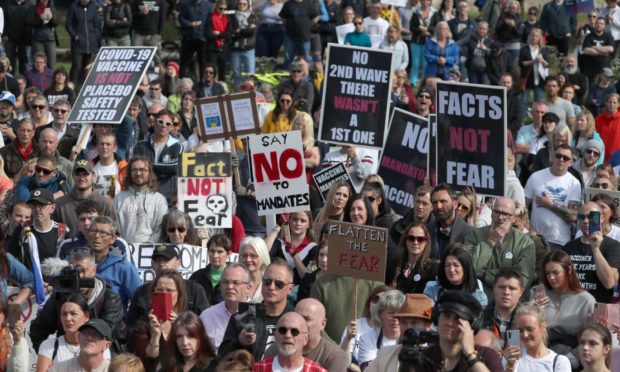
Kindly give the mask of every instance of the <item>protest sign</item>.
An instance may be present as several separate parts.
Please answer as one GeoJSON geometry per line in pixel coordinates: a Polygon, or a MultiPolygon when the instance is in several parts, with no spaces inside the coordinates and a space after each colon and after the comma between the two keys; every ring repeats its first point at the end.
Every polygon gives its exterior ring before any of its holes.
{"type": "Polygon", "coordinates": [[[413,208],[415,189],[423,183],[426,176],[428,145],[428,120],[423,117],[395,107],[390,124],[390,126],[379,167],[378,175],[383,178],[385,195],[394,211],[400,215],[404,215],[413,208]]]}
{"type": "Polygon", "coordinates": [[[335,27],[338,43],[339,44],[343,45],[347,34],[355,31],[355,26],[351,23],[346,23],[348,24],[343,24],[335,27]]]}
{"type": "Polygon", "coordinates": [[[620,191],[611,190],[607,189],[603,189],[588,187],[585,191],[585,202],[591,201],[596,195],[601,194],[609,196],[612,199],[616,206],[616,218],[620,218],[620,191]]]}
{"type": "Polygon", "coordinates": [[[68,123],[81,123],[85,122],[109,124],[118,124],[122,121],[140,83],[143,76],[155,55],[157,47],[101,47],[85,81],[82,86],[67,120],[68,123]]]}
{"type": "Polygon", "coordinates": [[[177,182],[178,204],[179,209],[189,215],[196,227],[232,228],[232,191],[232,170],[230,153],[183,153],[178,166],[178,178],[177,182]]]}
{"type": "Polygon", "coordinates": [[[321,170],[313,174],[313,178],[319,192],[324,202],[329,190],[334,183],[338,181],[345,181],[349,183],[353,190],[353,185],[351,179],[347,170],[344,163],[341,162],[328,167],[321,170]]]}
{"type": "Polygon", "coordinates": [[[254,183],[258,211],[258,215],[266,215],[310,210],[308,183],[306,182],[304,155],[300,130],[288,132],[258,135],[252,135],[248,137],[248,146],[251,162],[250,162],[252,178],[254,183]]]}
{"type": "Polygon", "coordinates": [[[343,276],[383,282],[385,279],[388,229],[336,221],[330,221],[328,232],[328,272],[343,276]]]}
{"type": "Polygon", "coordinates": [[[502,87],[451,82],[438,82],[436,106],[437,120],[437,183],[446,183],[452,185],[455,190],[462,190],[469,186],[473,186],[478,194],[498,196],[504,196],[506,176],[506,89],[502,87]]]}
{"type": "MultiPolygon", "coordinates": [[[[407,1],[405,0],[381,0],[380,3],[386,5],[394,6],[399,7],[405,7],[407,1]]],[[[396,11],[395,9],[394,11],[396,11]]]]}
{"type": "Polygon", "coordinates": [[[196,107],[198,115],[198,128],[202,141],[226,140],[250,134],[256,134],[260,133],[260,128],[258,116],[258,111],[254,92],[243,92],[234,94],[200,98],[196,102],[196,107]]]}
{"type": "Polygon", "coordinates": [[[323,90],[321,117],[319,132],[319,140],[337,144],[346,144],[377,149],[382,149],[386,132],[391,89],[391,68],[392,51],[329,44],[328,50],[327,65],[323,90]]]}
{"type": "MultiPolygon", "coordinates": [[[[164,245],[169,246],[175,246],[179,254],[181,266],[179,271],[185,279],[188,279],[194,272],[207,266],[209,262],[207,249],[199,246],[195,246],[187,244],[183,244],[177,245],[169,243],[161,243],[157,244],[145,243],[130,243],[128,246],[129,250],[126,258],[137,268],[141,278],[145,283],[151,281],[155,278],[155,274],[152,268],[151,259],[155,247],[164,245]]],[[[238,253],[231,253],[228,258],[227,262],[238,262],[238,253]]]]}
{"type": "Polygon", "coordinates": [[[564,5],[568,11],[569,14],[576,16],[581,13],[586,13],[595,10],[594,0],[565,0],[564,5]]]}
{"type": "Polygon", "coordinates": [[[437,148],[436,142],[437,140],[437,127],[436,114],[429,114],[429,118],[428,122],[429,126],[429,141],[428,152],[427,173],[431,186],[433,187],[437,185],[437,154],[436,156],[437,148]]]}

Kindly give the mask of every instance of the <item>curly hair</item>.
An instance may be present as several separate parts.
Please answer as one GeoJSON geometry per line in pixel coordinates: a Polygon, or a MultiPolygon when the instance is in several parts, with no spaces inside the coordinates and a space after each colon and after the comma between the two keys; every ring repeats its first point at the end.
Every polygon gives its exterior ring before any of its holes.
{"type": "Polygon", "coordinates": [[[156,177],[152,163],[148,157],[141,155],[135,155],[129,162],[127,165],[127,168],[130,173],[130,176],[124,178],[123,183],[123,189],[126,190],[130,187],[134,186],[131,174],[132,170],[133,164],[139,161],[141,161],[145,163],[149,173],[148,183],[148,187],[150,191],[156,192],[159,188],[159,184],[156,177]]]}

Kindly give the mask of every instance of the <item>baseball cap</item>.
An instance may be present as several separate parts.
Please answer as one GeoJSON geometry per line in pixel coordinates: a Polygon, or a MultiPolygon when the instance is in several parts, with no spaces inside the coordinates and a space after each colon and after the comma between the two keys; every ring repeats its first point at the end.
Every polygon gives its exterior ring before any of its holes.
{"type": "Polygon", "coordinates": [[[0,94],[0,102],[5,101],[5,102],[9,102],[11,105],[15,106],[16,100],[14,95],[9,91],[5,91],[0,94]]]}
{"type": "Polygon", "coordinates": [[[433,304],[432,300],[427,296],[423,294],[413,293],[415,294],[407,294],[406,299],[403,305],[395,315],[397,317],[408,317],[419,318],[431,321],[431,316],[433,304]]]}
{"type": "Polygon", "coordinates": [[[290,71],[303,71],[303,69],[300,63],[296,62],[293,62],[290,67],[290,71]]]}
{"type": "Polygon", "coordinates": [[[92,319],[87,322],[80,327],[79,327],[78,331],[82,331],[87,328],[92,328],[96,330],[102,337],[110,341],[112,340],[112,330],[110,326],[104,320],[98,319],[92,319]]]}
{"type": "Polygon", "coordinates": [[[613,78],[614,76],[613,70],[611,68],[607,67],[604,67],[602,73],[608,78],[613,78]]]}
{"type": "Polygon", "coordinates": [[[90,173],[95,173],[95,171],[92,164],[89,160],[83,159],[76,162],[73,168],[73,173],[80,169],[85,170],[90,173]]]}
{"type": "Polygon", "coordinates": [[[52,204],[54,203],[54,197],[51,191],[50,191],[46,189],[40,188],[31,192],[28,202],[29,203],[52,204]]]}
{"type": "Polygon", "coordinates": [[[162,245],[157,245],[153,250],[152,256],[152,260],[154,260],[157,256],[161,256],[169,260],[173,258],[180,258],[176,246],[172,245],[168,245],[160,244],[162,245]]]}

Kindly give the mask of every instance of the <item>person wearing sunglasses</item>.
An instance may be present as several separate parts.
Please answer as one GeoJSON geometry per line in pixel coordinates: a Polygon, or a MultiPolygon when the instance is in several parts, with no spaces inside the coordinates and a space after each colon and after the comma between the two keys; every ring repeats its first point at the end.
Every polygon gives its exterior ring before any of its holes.
{"type": "Polygon", "coordinates": [[[536,250],[533,242],[528,235],[519,231],[512,226],[516,207],[514,202],[506,197],[499,197],[495,202],[492,209],[492,221],[490,226],[476,228],[465,237],[464,243],[470,247],[475,272],[482,282],[487,296],[491,297],[493,293],[493,288],[496,272],[505,267],[514,267],[522,277],[525,286],[528,287],[535,277],[535,264],[536,250]]]}
{"type": "Polygon", "coordinates": [[[372,46],[372,42],[369,35],[364,32],[363,18],[360,16],[356,16],[353,20],[354,27],[354,31],[346,34],[344,40],[344,44],[347,45],[366,47],[370,48],[372,46]]]}
{"type": "Polygon", "coordinates": [[[70,193],[72,188],[64,174],[58,171],[58,164],[55,158],[47,155],[43,155],[39,157],[35,166],[35,175],[23,178],[16,184],[15,195],[16,200],[28,201],[30,193],[36,189],[42,188],[51,192],[56,200],[57,199],[70,193]]]}
{"type": "Polygon", "coordinates": [[[267,371],[284,370],[308,372],[328,372],[321,365],[309,359],[304,357],[304,348],[308,341],[308,328],[303,317],[297,313],[293,312],[288,312],[279,319],[275,326],[275,348],[277,352],[276,356],[263,359],[254,364],[254,371],[267,371]]]}
{"type": "Polygon", "coordinates": [[[150,82],[149,87],[149,92],[145,94],[143,98],[145,102],[147,107],[149,107],[155,103],[159,103],[165,107],[166,107],[168,100],[166,96],[162,92],[162,85],[160,79],[155,79],[150,82]]]}
{"type": "Polygon", "coordinates": [[[217,0],[206,18],[204,37],[206,38],[205,43],[206,54],[208,62],[217,66],[217,77],[224,82],[226,78],[229,55],[229,44],[233,34],[231,17],[228,13],[228,4],[226,0],[217,0]]]}
{"type": "Polygon", "coordinates": [[[146,157],[152,162],[155,175],[159,184],[159,192],[165,196],[169,201],[177,186],[177,164],[182,152],[184,151],[184,146],[170,134],[174,125],[171,113],[166,110],[161,110],[157,115],[157,121],[153,128],[153,133],[150,140],[139,141],[133,151],[134,156],[141,155],[146,157]]]}
{"type": "Polygon", "coordinates": [[[536,172],[530,176],[524,188],[527,206],[531,213],[531,226],[546,238],[552,248],[561,249],[571,238],[571,224],[576,221],[576,212],[581,199],[581,185],[577,179],[568,172],[573,160],[573,149],[567,144],[563,144],[555,148],[551,162],[551,166],[536,172]]]}
{"type": "MultiPolygon", "coordinates": [[[[600,193],[593,196],[591,200],[600,206],[602,215],[600,220],[605,221],[601,223],[601,230],[604,235],[611,238],[616,241],[620,242],[620,228],[617,224],[617,207],[612,197],[606,194],[600,193]]],[[[575,238],[581,237],[581,231],[577,231],[575,238]]]]}
{"type": "Polygon", "coordinates": [[[438,266],[438,262],[429,260],[430,250],[429,234],[425,225],[421,223],[414,223],[407,227],[402,235],[398,245],[398,251],[402,252],[399,258],[399,262],[396,266],[396,273],[394,283],[395,287],[404,293],[422,293],[427,283],[435,278],[437,274],[438,266]]]}
{"type": "Polygon", "coordinates": [[[275,325],[282,315],[294,309],[287,304],[287,297],[291,293],[293,285],[293,272],[285,261],[278,259],[267,266],[263,276],[261,289],[264,300],[261,305],[249,305],[256,308],[254,321],[249,323],[242,317],[231,317],[222,342],[218,351],[218,356],[222,357],[232,351],[243,348],[251,352],[256,360],[262,359],[268,347],[272,345],[274,341],[273,336],[275,325]]]}
{"type": "Polygon", "coordinates": [[[52,113],[54,120],[47,125],[35,128],[35,141],[38,142],[42,131],[48,128],[54,128],[58,134],[57,137],[57,149],[59,154],[64,158],[69,159],[71,156],[71,151],[76,144],[79,136],[79,131],[75,128],[67,124],[66,121],[71,110],[71,104],[67,99],[59,98],[53,103],[52,113]]]}
{"type": "Polygon", "coordinates": [[[261,132],[265,134],[281,132],[287,132],[291,131],[293,123],[297,116],[297,111],[294,106],[294,92],[290,89],[282,89],[279,94],[274,109],[268,113],[264,120],[261,132]]]}
{"type": "Polygon", "coordinates": [[[573,168],[578,171],[585,186],[591,185],[596,177],[596,171],[597,163],[601,158],[601,156],[604,152],[602,142],[594,139],[590,139],[581,147],[581,157],[573,164],[573,168]]]}
{"type": "Polygon", "coordinates": [[[216,65],[210,62],[206,62],[203,71],[203,76],[202,80],[196,83],[193,88],[196,93],[197,98],[210,97],[215,96],[222,95],[226,93],[226,91],[223,84],[216,80],[216,65]]]}
{"type": "Polygon", "coordinates": [[[44,95],[38,95],[33,99],[29,109],[28,113],[34,124],[36,128],[46,125],[51,122],[53,118],[52,114],[48,111],[48,102],[44,95]]]}

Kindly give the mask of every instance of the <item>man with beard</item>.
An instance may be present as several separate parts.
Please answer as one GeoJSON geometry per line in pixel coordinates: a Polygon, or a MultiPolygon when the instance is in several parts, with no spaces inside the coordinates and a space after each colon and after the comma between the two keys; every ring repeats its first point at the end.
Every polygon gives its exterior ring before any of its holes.
{"type": "Polygon", "coordinates": [[[507,330],[513,329],[514,317],[516,309],[524,292],[523,280],[519,272],[512,268],[502,268],[497,272],[493,288],[493,299],[482,312],[482,328],[489,330],[499,339],[502,345],[502,351],[507,345],[507,330]]]}
{"type": "MultiPolygon", "coordinates": [[[[90,312],[90,319],[103,319],[113,330],[114,339],[118,340],[119,335],[124,334],[125,324],[123,320],[123,310],[120,298],[114,293],[113,289],[100,278],[96,276],[96,268],[95,258],[87,249],[81,249],[73,252],[69,259],[69,263],[75,266],[83,279],[91,279],[95,282],[93,288],[81,288],[80,293],[88,303],[90,312]]],[[[30,336],[35,352],[41,344],[50,334],[55,333],[59,336],[64,333],[64,329],[58,320],[60,307],[64,297],[62,294],[54,292],[40,309],[30,327],[30,336]]],[[[117,352],[121,352],[116,341],[113,348],[117,352]]]]}
{"type": "Polygon", "coordinates": [[[535,276],[535,245],[528,235],[519,231],[512,226],[515,210],[515,204],[510,198],[501,197],[496,200],[492,210],[492,225],[473,229],[465,238],[464,243],[469,246],[474,266],[474,270],[481,281],[487,297],[491,297],[496,274],[501,269],[507,267],[513,267],[519,272],[526,287],[535,276]]]}
{"type": "Polygon", "coordinates": [[[96,192],[93,187],[94,177],[94,170],[90,161],[83,159],[76,162],[72,173],[74,188],[69,194],[58,199],[56,203],[56,209],[53,216],[56,220],[63,221],[69,228],[68,238],[73,238],[79,231],[80,223],[76,211],[76,206],[84,200],[88,199],[96,201],[101,207],[102,214],[116,220],[116,213],[114,205],[110,199],[96,192]]]}
{"type": "Polygon", "coordinates": [[[294,312],[290,312],[283,315],[276,324],[275,340],[276,340],[277,355],[272,358],[267,358],[254,364],[254,371],[266,372],[288,370],[299,370],[311,372],[326,372],[328,371],[309,359],[304,358],[303,353],[304,347],[308,342],[308,329],[304,318],[300,315],[294,312]]]}
{"type": "Polygon", "coordinates": [[[473,228],[464,221],[456,211],[458,206],[458,199],[453,189],[447,184],[439,184],[433,190],[431,194],[431,199],[434,218],[426,225],[429,231],[431,247],[430,256],[431,259],[439,261],[442,256],[444,247],[450,243],[456,242],[463,243],[465,237],[473,228]]]}
{"type": "Polygon", "coordinates": [[[69,101],[65,99],[59,99],[54,102],[52,112],[54,120],[50,123],[48,125],[36,128],[35,133],[35,141],[40,137],[42,131],[48,128],[53,128],[57,133],[57,148],[61,156],[68,159],[71,155],[71,149],[76,145],[80,132],[72,126],[68,125],[67,120],[69,113],[71,110],[71,105],[69,101]]]}
{"type": "Polygon", "coordinates": [[[157,181],[151,163],[147,157],[137,156],[131,159],[127,167],[129,174],[124,181],[125,191],[117,194],[114,200],[120,226],[121,236],[129,242],[160,242],[160,227],[163,217],[168,211],[168,204],[165,197],[157,191],[157,181]]]}
{"type": "Polygon", "coordinates": [[[421,223],[428,224],[433,217],[431,213],[432,212],[431,193],[433,191],[432,187],[426,185],[422,185],[415,189],[415,195],[413,207],[407,214],[395,223],[394,223],[390,229],[390,236],[394,242],[399,242],[404,229],[412,223],[421,223]]]}
{"type": "Polygon", "coordinates": [[[603,152],[603,144],[598,140],[590,139],[581,147],[581,158],[574,163],[572,167],[580,173],[585,186],[588,187],[592,184],[596,176],[596,172],[597,162],[600,158],[603,152]]]}
{"type": "Polygon", "coordinates": [[[2,135],[0,138],[0,145],[4,146],[14,140],[16,137],[14,130],[17,122],[14,118],[14,112],[16,99],[12,93],[5,91],[0,96],[0,132],[2,135]]]}
{"type": "Polygon", "coordinates": [[[588,77],[590,81],[593,81],[597,74],[603,72],[603,68],[607,68],[611,67],[611,62],[614,52],[614,40],[610,32],[605,30],[606,25],[606,21],[604,17],[598,17],[595,22],[594,32],[589,33],[585,38],[583,44],[581,57],[583,61],[581,64],[583,73],[588,77]]]}
{"type": "Polygon", "coordinates": [[[574,54],[569,54],[565,59],[564,73],[567,77],[569,82],[572,84],[575,89],[578,103],[581,104],[585,103],[585,99],[587,95],[589,87],[589,81],[586,75],[582,74],[578,69],[577,58],[574,54]]]}

